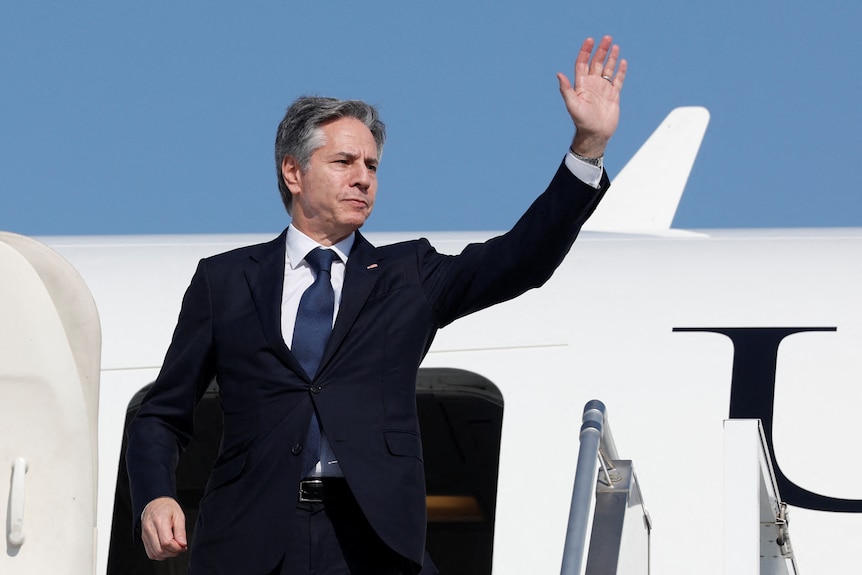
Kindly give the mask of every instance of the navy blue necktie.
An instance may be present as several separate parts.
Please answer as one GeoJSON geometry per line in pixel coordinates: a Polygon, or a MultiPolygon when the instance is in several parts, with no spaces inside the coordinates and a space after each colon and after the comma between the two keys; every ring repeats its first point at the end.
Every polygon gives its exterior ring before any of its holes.
{"type": "MultiPolygon", "coordinates": [[[[334,308],[334,294],[331,283],[331,266],[336,254],[331,250],[316,248],[305,256],[305,260],[315,275],[314,283],[306,289],[301,298],[296,317],[291,350],[310,379],[315,379],[332,327],[334,308]]],[[[319,460],[321,427],[314,411],[309,426],[304,453],[303,476],[307,475],[319,460]]]]}

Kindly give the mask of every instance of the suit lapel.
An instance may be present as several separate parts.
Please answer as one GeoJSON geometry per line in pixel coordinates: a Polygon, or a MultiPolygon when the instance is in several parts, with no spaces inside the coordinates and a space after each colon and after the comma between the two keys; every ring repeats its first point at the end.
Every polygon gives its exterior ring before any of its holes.
{"type": "Polygon", "coordinates": [[[285,344],[281,329],[281,308],[283,295],[286,229],[280,236],[271,242],[262,245],[260,251],[251,255],[249,264],[244,271],[264,335],[279,359],[303,378],[307,377],[298,362],[285,344]]]}
{"type": "Polygon", "coordinates": [[[326,346],[318,373],[322,372],[341,344],[357,318],[371,291],[380,276],[378,254],[376,248],[365,239],[360,233],[356,231],[356,238],[346,266],[340,306],[334,327],[326,346]]]}

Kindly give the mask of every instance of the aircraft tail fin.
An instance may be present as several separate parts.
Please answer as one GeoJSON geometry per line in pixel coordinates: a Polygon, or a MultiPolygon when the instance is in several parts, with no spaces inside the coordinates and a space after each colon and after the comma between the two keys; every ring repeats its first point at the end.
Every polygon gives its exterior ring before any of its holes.
{"type": "Polygon", "coordinates": [[[594,213],[584,226],[583,230],[621,232],[655,232],[669,230],[709,121],[709,111],[702,107],[680,107],[671,111],[661,124],[646,141],[613,181],[613,185],[594,213]]]}

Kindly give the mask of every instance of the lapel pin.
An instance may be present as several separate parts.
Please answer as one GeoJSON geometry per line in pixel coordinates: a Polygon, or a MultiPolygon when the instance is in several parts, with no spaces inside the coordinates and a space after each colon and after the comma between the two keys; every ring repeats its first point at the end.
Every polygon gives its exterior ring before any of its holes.
{"type": "Polygon", "coordinates": [[[378,264],[376,263],[369,265],[366,269],[370,270],[378,267],[378,264]]]}

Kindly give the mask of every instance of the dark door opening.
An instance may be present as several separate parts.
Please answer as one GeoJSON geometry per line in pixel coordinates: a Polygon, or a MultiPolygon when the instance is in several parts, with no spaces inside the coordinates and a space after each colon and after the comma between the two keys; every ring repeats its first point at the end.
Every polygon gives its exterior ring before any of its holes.
{"type": "MultiPolygon", "coordinates": [[[[490,381],[474,373],[456,369],[430,368],[420,370],[417,379],[417,406],[422,433],[428,506],[428,551],[442,575],[482,575],[491,573],[498,468],[503,406],[502,394],[490,381]]],[[[221,439],[222,415],[218,400],[218,387],[214,382],[205,394],[196,411],[196,435],[180,459],[177,469],[178,498],[186,513],[188,536],[190,540],[198,508],[221,439]]],[[[108,575],[185,575],[187,558],[183,556],[162,562],[150,561],[132,530],[131,506],[125,460],[126,443],[124,439],[119,464],[107,571],[108,575]]],[[[132,420],[149,385],[134,396],[128,407],[126,425],[132,420]]]]}

